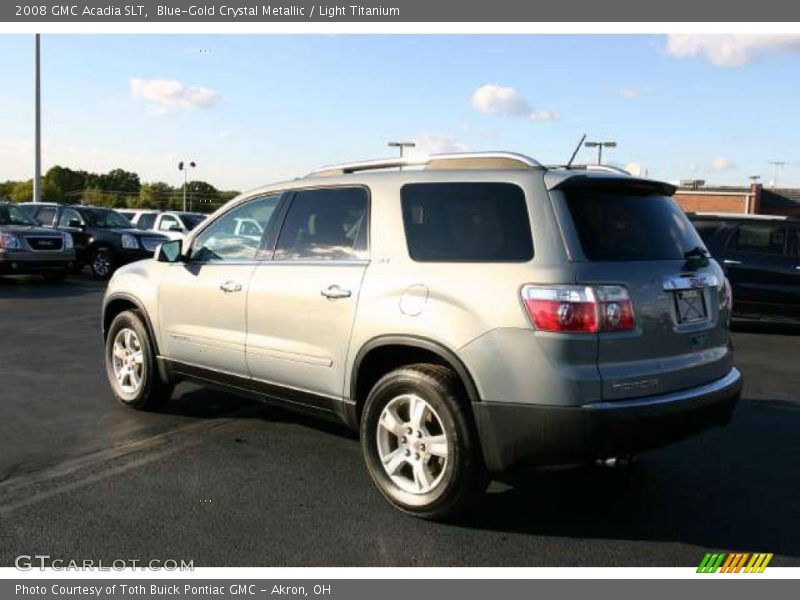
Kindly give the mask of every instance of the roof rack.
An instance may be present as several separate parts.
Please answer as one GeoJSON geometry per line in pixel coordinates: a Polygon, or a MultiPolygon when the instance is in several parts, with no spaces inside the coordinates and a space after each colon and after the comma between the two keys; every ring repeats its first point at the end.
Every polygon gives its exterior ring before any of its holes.
{"type": "Polygon", "coordinates": [[[548,168],[557,169],[561,169],[591,171],[598,171],[616,173],[631,176],[631,173],[622,168],[609,165],[585,164],[573,164],[569,166],[563,165],[556,165],[548,166],[548,168]]]}
{"type": "Polygon", "coordinates": [[[543,169],[543,165],[537,161],[525,155],[509,152],[487,152],[473,153],[466,152],[460,153],[434,154],[372,160],[323,167],[310,172],[306,177],[319,177],[341,175],[364,171],[419,166],[429,169],[543,169]]]}

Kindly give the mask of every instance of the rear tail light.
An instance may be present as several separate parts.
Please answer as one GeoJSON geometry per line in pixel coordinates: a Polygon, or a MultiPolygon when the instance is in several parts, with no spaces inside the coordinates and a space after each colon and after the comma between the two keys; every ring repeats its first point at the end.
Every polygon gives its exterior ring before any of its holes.
{"type": "Polygon", "coordinates": [[[719,288],[720,296],[720,306],[722,310],[725,310],[730,313],[732,311],[733,295],[731,286],[729,281],[727,277],[723,277],[723,285],[719,288]]]}
{"type": "Polygon", "coordinates": [[[628,331],[636,328],[632,304],[627,289],[618,285],[584,286],[560,285],[525,285],[522,290],[522,298],[529,317],[536,328],[544,331],[590,333],[609,331],[628,331]]]}

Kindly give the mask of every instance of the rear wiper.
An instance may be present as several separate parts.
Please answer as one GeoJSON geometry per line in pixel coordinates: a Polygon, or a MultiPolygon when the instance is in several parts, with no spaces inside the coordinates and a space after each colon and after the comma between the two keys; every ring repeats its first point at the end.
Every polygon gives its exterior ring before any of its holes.
{"type": "Polygon", "coordinates": [[[700,246],[696,246],[696,247],[684,253],[683,256],[687,261],[687,267],[691,269],[695,269],[699,267],[703,267],[709,265],[709,254],[707,250],[700,246]]]}

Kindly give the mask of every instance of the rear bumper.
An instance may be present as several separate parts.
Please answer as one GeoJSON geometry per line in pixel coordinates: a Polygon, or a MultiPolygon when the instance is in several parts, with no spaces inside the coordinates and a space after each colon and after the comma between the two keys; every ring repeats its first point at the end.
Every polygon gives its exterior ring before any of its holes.
{"type": "Polygon", "coordinates": [[[561,407],[525,404],[482,402],[472,403],[485,459],[490,471],[503,471],[522,461],[544,465],[567,464],[643,451],[663,446],[714,426],[727,424],[741,393],[743,377],[735,367],[726,376],[711,383],[669,394],[610,402],[599,402],[577,407],[561,407]]]}

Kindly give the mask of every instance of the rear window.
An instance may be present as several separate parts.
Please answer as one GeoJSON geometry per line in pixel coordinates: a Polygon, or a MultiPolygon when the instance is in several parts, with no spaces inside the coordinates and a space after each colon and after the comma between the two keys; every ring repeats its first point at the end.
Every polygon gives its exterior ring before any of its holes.
{"type": "Polygon", "coordinates": [[[703,241],[706,243],[726,224],[721,221],[710,221],[696,220],[692,219],[691,221],[693,225],[703,241]]]}
{"type": "Polygon", "coordinates": [[[477,182],[473,183],[425,183],[405,185],[401,191],[403,219],[409,254],[413,260],[423,262],[523,262],[533,258],[533,245],[526,202],[523,190],[514,184],[477,182]]]}
{"type": "Polygon", "coordinates": [[[595,191],[587,189],[566,191],[566,200],[586,258],[592,261],[675,260],[684,258],[685,253],[699,247],[704,248],[700,237],[684,213],[671,198],[657,195],[635,195],[609,191],[595,191]]]}

